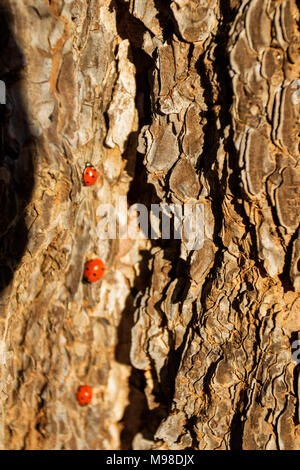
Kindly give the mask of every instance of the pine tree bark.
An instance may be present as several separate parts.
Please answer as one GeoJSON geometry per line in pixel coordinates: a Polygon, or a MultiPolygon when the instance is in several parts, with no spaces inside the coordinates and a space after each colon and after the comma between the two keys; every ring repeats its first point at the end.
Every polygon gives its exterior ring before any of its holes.
{"type": "Polygon", "coordinates": [[[3,449],[300,449],[299,402],[299,365],[293,354],[300,330],[299,145],[300,106],[296,87],[300,66],[297,0],[209,0],[134,0],[5,0],[1,8],[0,79],[6,83],[6,105],[1,105],[0,326],[0,444],[3,449]],[[129,203],[203,204],[205,241],[201,248],[188,251],[183,240],[101,240],[101,204],[117,204],[120,196],[127,196],[129,203]],[[105,275],[99,283],[89,284],[82,282],[85,261],[96,256],[106,261],[105,275]],[[92,404],[81,408],[76,401],[76,389],[85,382],[93,386],[92,404]],[[83,187],[82,172],[87,161],[100,171],[96,186],[83,187]]]}

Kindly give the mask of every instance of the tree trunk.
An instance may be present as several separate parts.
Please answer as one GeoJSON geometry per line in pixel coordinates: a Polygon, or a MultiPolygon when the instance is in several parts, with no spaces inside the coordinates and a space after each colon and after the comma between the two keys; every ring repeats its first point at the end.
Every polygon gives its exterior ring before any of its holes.
{"type": "Polygon", "coordinates": [[[6,84],[6,105],[1,104],[0,229],[0,277],[1,289],[0,362],[1,378],[0,443],[2,449],[300,449],[298,333],[300,329],[299,140],[300,99],[297,91],[300,62],[297,0],[209,0],[72,0],[2,0],[0,78],[6,84]],[[204,209],[204,243],[195,249],[188,249],[184,239],[102,239],[102,203],[117,206],[120,196],[127,196],[129,205],[142,202],[148,209],[153,203],[201,205],[204,209]],[[104,276],[98,283],[83,283],[84,263],[97,256],[107,265],[104,276]],[[94,391],[91,404],[81,407],[76,400],[77,387],[88,383],[94,391]],[[98,181],[92,187],[82,185],[82,174],[88,161],[99,171],[98,181]]]}

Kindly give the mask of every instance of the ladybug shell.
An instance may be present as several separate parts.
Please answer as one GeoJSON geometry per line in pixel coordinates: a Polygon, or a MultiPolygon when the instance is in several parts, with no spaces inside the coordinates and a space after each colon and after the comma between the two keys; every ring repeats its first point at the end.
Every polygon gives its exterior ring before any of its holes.
{"type": "Polygon", "coordinates": [[[105,270],[104,264],[102,260],[100,259],[96,259],[89,261],[85,264],[84,273],[84,277],[87,281],[91,282],[95,282],[102,278],[103,275],[105,270]]]}
{"type": "Polygon", "coordinates": [[[83,179],[85,186],[89,186],[94,185],[97,179],[98,175],[97,171],[94,166],[90,165],[87,165],[84,171],[83,175],[83,179]]]}
{"type": "Polygon", "coordinates": [[[79,387],[77,391],[77,399],[80,405],[86,405],[90,403],[92,399],[92,388],[88,385],[83,385],[79,387]]]}

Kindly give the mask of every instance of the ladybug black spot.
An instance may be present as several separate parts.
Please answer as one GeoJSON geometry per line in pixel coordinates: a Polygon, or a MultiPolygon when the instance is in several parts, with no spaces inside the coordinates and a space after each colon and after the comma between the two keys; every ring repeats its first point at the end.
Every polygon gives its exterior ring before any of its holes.
{"type": "Polygon", "coordinates": [[[96,276],[96,273],[93,273],[93,276],[96,276]]]}

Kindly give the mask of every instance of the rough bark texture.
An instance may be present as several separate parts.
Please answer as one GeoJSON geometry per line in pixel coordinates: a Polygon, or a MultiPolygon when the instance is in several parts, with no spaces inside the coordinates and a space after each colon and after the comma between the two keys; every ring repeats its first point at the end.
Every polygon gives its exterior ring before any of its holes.
{"type": "Polygon", "coordinates": [[[146,0],[2,0],[0,38],[0,77],[7,85],[7,105],[1,105],[0,227],[1,339],[0,445],[4,449],[300,449],[299,402],[299,366],[292,361],[292,345],[300,331],[299,133],[300,105],[292,99],[300,69],[299,11],[296,0],[146,0]],[[115,202],[127,193],[129,202],[203,203],[205,208],[205,242],[201,249],[188,252],[181,240],[100,240],[99,204],[115,202]],[[104,279],[94,285],[82,283],[84,262],[96,255],[105,260],[107,267],[104,279]],[[97,166],[101,177],[94,188],[82,186],[82,171],[87,160],[97,166]],[[75,391],[81,383],[89,383],[94,389],[93,403],[87,407],[77,405],[75,391]]]}

